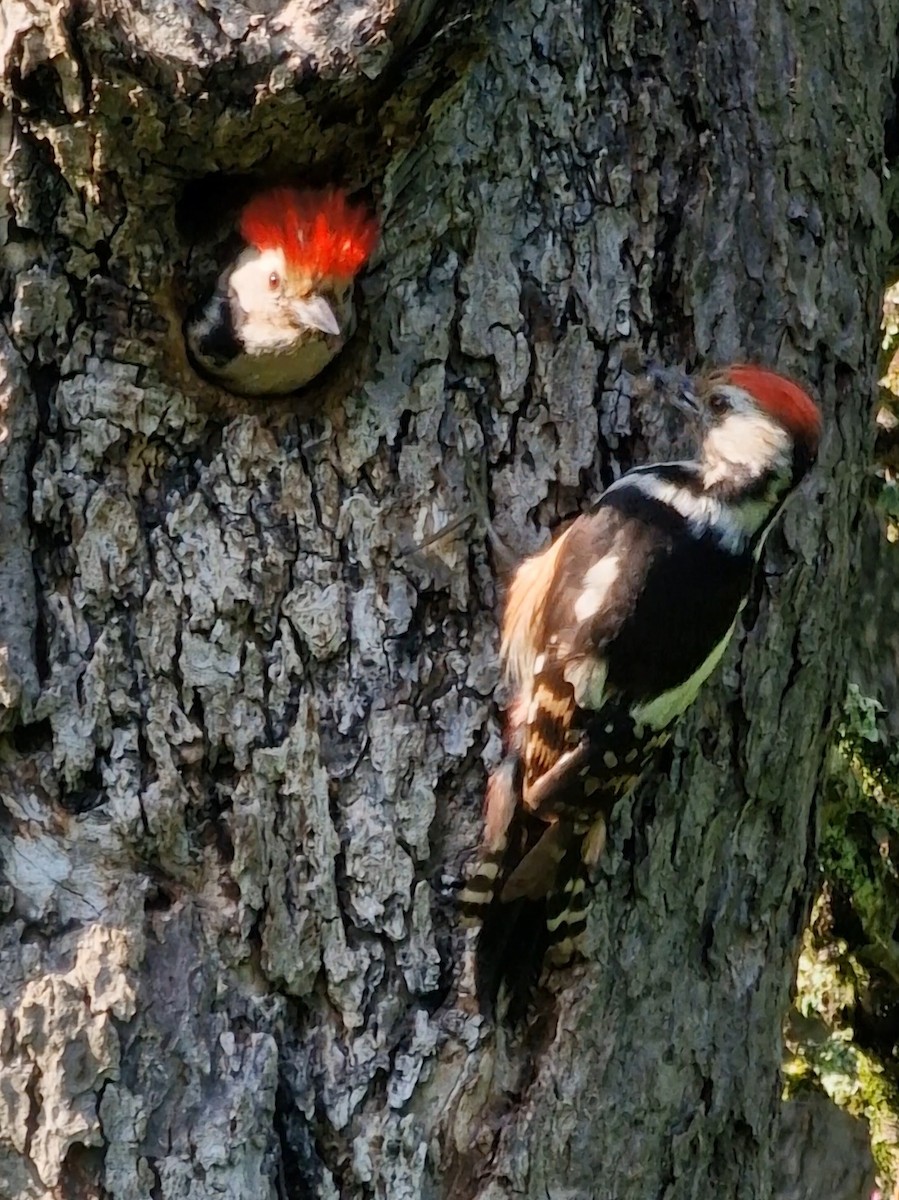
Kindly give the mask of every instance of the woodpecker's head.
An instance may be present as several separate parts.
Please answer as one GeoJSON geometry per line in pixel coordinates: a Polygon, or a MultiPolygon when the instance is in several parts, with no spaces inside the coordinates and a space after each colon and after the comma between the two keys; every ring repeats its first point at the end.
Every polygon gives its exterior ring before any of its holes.
{"type": "Polygon", "coordinates": [[[821,432],[821,416],[817,405],[799,385],[779,373],[751,365],[735,365],[714,371],[688,383],[679,396],[681,405],[699,420],[702,440],[701,463],[705,485],[710,488],[722,484],[737,490],[754,486],[765,479],[780,481],[789,488],[795,487],[815,461],[821,432]]]}
{"type": "Polygon", "coordinates": [[[343,192],[333,189],[315,192],[279,187],[255,196],[242,211],[239,230],[247,246],[219,277],[213,296],[187,323],[186,332],[190,352],[199,369],[232,391],[247,395],[284,394],[309,383],[335,356],[354,327],[353,280],[372,253],[378,237],[378,224],[364,208],[351,204],[343,192]]]}

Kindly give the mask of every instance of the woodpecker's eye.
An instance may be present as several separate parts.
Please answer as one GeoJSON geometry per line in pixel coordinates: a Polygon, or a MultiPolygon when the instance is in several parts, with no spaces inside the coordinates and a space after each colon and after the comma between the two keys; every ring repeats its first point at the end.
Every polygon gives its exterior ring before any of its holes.
{"type": "Polygon", "coordinates": [[[716,415],[721,415],[729,411],[731,407],[729,400],[723,393],[715,392],[709,397],[708,406],[711,412],[716,415]]]}
{"type": "Polygon", "coordinates": [[[281,277],[277,271],[272,271],[268,278],[268,282],[270,290],[275,291],[280,287],[281,281],[281,277]]]}

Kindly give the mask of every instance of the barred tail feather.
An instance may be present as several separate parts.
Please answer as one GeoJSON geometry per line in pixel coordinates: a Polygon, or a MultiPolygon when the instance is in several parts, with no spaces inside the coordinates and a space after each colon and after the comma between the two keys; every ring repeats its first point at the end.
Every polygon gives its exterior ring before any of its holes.
{"type": "Polygon", "coordinates": [[[481,918],[475,961],[476,992],[483,1012],[492,1014],[504,989],[508,995],[507,1019],[514,1025],[525,1018],[545,960],[556,967],[572,962],[586,929],[592,872],[605,846],[606,820],[600,813],[585,834],[568,822],[559,820],[547,826],[523,809],[515,811],[509,824],[503,846],[483,857],[463,896],[464,912],[481,918]]]}
{"type": "Polygon", "coordinates": [[[577,859],[570,856],[561,873],[561,884],[547,902],[547,926],[549,935],[548,960],[553,966],[562,966],[571,962],[578,952],[580,940],[586,932],[587,916],[594,870],[606,845],[607,827],[605,816],[600,814],[577,844],[577,859]]]}
{"type": "Polygon", "coordinates": [[[520,770],[510,771],[504,765],[488,785],[488,806],[484,846],[471,876],[460,895],[463,918],[481,922],[475,953],[475,981],[479,1005],[485,1014],[492,1015],[504,984],[509,994],[508,1018],[515,1023],[525,1016],[549,942],[546,920],[546,895],[548,884],[554,878],[559,857],[545,824],[514,803],[520,792],[520,770]]]}
{"type": "Polygon", "coordinates": [[[480,919],[494,899],[498,887],[502,887],[507,869],[503,869],[509,851],[510,837],[520,791],[520,769],[517,756],[511,754],[490,777],[486,793],[484,839],[474,871],[461,891],[460,900],[463,917],[469,920],[480,919]]]}
{"type": "Polygon", "coordinates": [[[467,922],[481,920],[494,899],[505,852],[505,847],[498,851],[482,851],[474,871],[459,894],[459,902],[463,918],[467,922]]]}
{"type": "Polygon", "coordinates": [[[586,877],[581,850],[582,839],[568,822],[557,822],[547,827],[524,810],[517,810],[511,823],[503,855],[492,860],[490,901],[481,907],[482,922],[476,949],[475,974],[479,1002],[484,1013],[493,1013],[502,992],[508,993],[507,1018],[513,1025],[525,1018],[547,954],[564,941],[568,959],[572,956],[575,939],[585,929],[586,877]]]}
{"type": "Polygon", "coordinates": [[[585,865],[578,860],[573,875],[566,879],[562,887],[547,899],[546,921],[548,936],[547,959],[554,966],[564,966],[571,962],[577,953],[579,942],[586,931],[589,896],[589,879],[585,865]]]}

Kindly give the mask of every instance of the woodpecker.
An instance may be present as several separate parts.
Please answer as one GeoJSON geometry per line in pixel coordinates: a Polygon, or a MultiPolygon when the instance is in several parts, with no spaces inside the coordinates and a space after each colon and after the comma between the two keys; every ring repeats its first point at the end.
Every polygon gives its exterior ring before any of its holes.
{"type": "Polygon", "coordinates": [[[374,250],[379,233],[377,221],[361,206],[352,204],[341,190],[304,191],[280,186],[254,196],[243,209],[240,219],[240,233],[246,245],[235,261],[223,271],[209,300],[186,323],[187,348],[199,370],[233,392],[245,395],[285,394],[306,385],[335,357],[354,328],[353,281],[374,250]]]}
{"type": "Polygon", "coordinates": [[[799,385],[776,372],[751,365],[735,365],[683,382],[667,398],[699,426],[698,458],[637,467],[622,476],[546,550],[521,563],[510,586],[502,624],[501,659],[514,698],[507,715],[504,759],[488,781],[483,842],[475,869],[461,893],[463,915],[481,922],[475,960],[478,994],[485,1011],[492,1010],[504,982],[510,991],[509,1011],[521,1016],[544,959],[561,964],[570,959],[586,926],[587,885],[605,843],[607,817],[616,801],[632,792],[723,655],[748,596],[753,573],[772,523],[816,458],[821,429],[819,407],[799,385]]]}

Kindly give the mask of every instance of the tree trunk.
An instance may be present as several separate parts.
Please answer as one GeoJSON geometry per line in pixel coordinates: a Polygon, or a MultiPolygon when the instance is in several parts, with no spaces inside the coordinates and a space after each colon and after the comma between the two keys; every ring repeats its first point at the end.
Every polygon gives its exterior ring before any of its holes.
{"type": "Polygon", "coordinates": [[[1,261],[0,400],[7,430],[0,448],[0,669],[3,1022],[0,1040],[0,1196],[113,1198],[418,1197],[634,1200],[772,1196],[780,1132],[781,1030],[814,881],[815,793],[853,639],[853,565],[887,244],[883,165],[899,0],[553,4],[504,0],[479,12],[416,0],[267,0],[254,11],[230,0],[1,0],[0,63],[10,221],[1,261]],[[548,980],[532,1025],[519,1037],[481,1020],[468,990],[451,888],[477,838],[485,772],[499,755],[496,618],[506,568],[485,521],[517,558],[629,466],[688,444],[633,394],[635,360],[705,363],[751,358],[778,364],[818,390],[827,416],[822,460],[774,536],[728,661],[681,731],[669,769],[616,814],[591,917],[589,962],[548,980]],[[240,401],[198,380],[185,359],[180,322],[210,276],[236,196],[285,177],[369,188],[384,216],[382,250],[362,287],[362,327],[333,372],[297,399],[240,401]]]}

